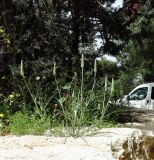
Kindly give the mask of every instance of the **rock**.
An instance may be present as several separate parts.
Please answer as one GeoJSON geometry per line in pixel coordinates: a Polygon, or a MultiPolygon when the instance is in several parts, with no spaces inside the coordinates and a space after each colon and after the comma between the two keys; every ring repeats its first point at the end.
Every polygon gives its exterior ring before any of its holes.
{"type": "Polygon", "coordinates": [[[145,151],[147,159],[148,160],[154,160],[154,136],[152,137],[149,136],[145,138],[144,143],[145,151]]]}
{"type": "Polygon", "coordinates": [[[152,147],[148,148],[148,141],[144,141],[143,136],[141,131],[137,129],[123,128],[108,128],[102,129],[96,135],[92,136],[84,136],[79,138],[67,137],[40,136],[30,136],[32,135],[24,136],[8,136],[0,137],[0,160],[39,160],[37,159],[46,160],[104,160],[146,160],[147,156],[151,156],[151,148],[152,147]]]}
{"type": "MultiPolygon", "coordinates": [[[[121,160],[146,160],[146,156],[143,143],[143,136],[141,131],[139,130],[135,130],[132,132],[131,130],[127,130],[131,132],[131,134],[129,134],[126,136],[122,138],[121,139],[121,134],[119,137],[116,141],[112,142],[112,150],[113,156],[116,158],[114,159],[121,160]]],[[[126,131],[125,129],[124,132],[126,131]]]]}

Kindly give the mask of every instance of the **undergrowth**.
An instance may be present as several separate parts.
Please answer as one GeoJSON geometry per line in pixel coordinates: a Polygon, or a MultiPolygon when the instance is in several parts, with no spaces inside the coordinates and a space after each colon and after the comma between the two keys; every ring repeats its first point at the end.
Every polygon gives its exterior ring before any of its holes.
{"type": "MultiPolygon", "coordinates": [[[[51,94],[47,93],[46,86],[38,82],[35,84],[26,77],[24,71],[24,64],[22,60],[20,67],[21,84],[23,84],[19,87],[20,106],[19,111],[9,116],[9,122],[6,128],[12,133],[21,135],[28,134],[40,135],[48,132],[48,134],[58,136],[69,136],[78,137],[84,135],[93,135],[97,133],[102,127],[113,127],[117,126],[114,120],[115,120],[118,115],[118,109],[113,100],[114,94],[114,80],[112,77],[112,82],[109,82],[107,76],[98,81],[97,80],[97,60],[95,59],[92,79],[88,84],[85,80],[84,67],[84,55],[82,55],[81,62],[81,80],[77,77],[77,73],[74,73],[71,82],[63,84],[58,80],[57,73],[57,67],[55,62],[53,68],[53,72],[54,84],[55,88],[51,94]],[[31,103],[27,103],[26,96],[27,96],[30,102],[31,103]],[[24,87],[24,90],[21,88],[24,87]]],[[[19,104],[15,103],[19,101],[18,96],[15,100],[15,95],[18,95],[13,92],[12,96],[8,98],[10,105],[8,108],[14,105],[16,109],[19,104]]],[[[36,80],[39,80],[38,76],[36,80]]]]}

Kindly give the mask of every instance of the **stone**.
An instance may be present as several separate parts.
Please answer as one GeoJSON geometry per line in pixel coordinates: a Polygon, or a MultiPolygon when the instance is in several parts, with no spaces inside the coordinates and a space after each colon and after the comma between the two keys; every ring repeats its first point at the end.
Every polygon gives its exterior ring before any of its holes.
{"type": "Polygon", "coordinates": [[[144,144],[146,156],[148,160],[154,160],[154,136],[149,136],[144,139],[144,144]]]}
{"type": "Polygon", "coordinates": [[[146,160],[146,156],[151,156],[151,148],[148,148],[148,143],[144,142],[143,136],[141,131],[137,129],[123,128],[106,128],[100,130],[96,135],[90,136],[82,136],[78,138],[68,137],[41,136],[35,136],[31,135],[23,136],[15,136],[13,135],[0,137],[0,160],[39,160],[37,159],[46,160],[130,160],[146,160]]]}

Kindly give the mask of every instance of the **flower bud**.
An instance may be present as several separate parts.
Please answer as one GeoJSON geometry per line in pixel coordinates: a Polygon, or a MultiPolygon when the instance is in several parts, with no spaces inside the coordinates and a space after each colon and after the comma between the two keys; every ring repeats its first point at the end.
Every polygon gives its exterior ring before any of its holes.
{"type": "Polygon", "coordinates": [[[81,62],[81,68],[84,68],[84,55],[82,53],[81,62]]]}
{"type": "Polygon", "coordinates": [[[10,99],[14,98],[14,96],[15,95],[11,94],[9,96],[10,99]]]}
{"type": "Polygon", "coordinates": [[[107,85],[108,81],[107,75],[105,75],[105,91],[107,91],[107,87],[108,83],[107,85]]]}
{"type": "Polygon", "coordinates": [[[97,71],[97,59],[95,57],[94,68],[94,73],[98,72],[97,71]]]}
{"type": "Polygon", "coordinates": [[[24,76],[24,69],[23,64],[23,60],[21,60],[20,70],[20,74],[23,78],[24,76]]]}
{"type": "Polygon", "coordinates": [[[56,76],[56,63],[54,61],[53,71],[53,75],[56,76]]]}
{"type": "Polygon", "coordinates": [[[39,81],[40,79],[39,75],[37,78],[36,76],[36,80],[39,81]]]}
{"type": "Polygon", "coordinates": [[[115,92],[114,91],[114,78],[112,78],[112,82],[111,89],[111,93],[115,92]]]}
{"type": "Polygon", "coordinates": [[[77,115],[77,109],[75,109],[74,112],[74,116],[76,119],[77,115]]]}
{"type": "Polygon", "coordinates": [[[5,115],[1,113],[0,116],[0,118],[3,118],[4,116],[5,115]]]}

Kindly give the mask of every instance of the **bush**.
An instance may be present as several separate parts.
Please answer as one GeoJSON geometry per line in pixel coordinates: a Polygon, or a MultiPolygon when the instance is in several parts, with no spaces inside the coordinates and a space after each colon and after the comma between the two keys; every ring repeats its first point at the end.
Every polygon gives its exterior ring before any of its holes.
{"type": "Polygon", "coordinates": [[[30,134],[35,135],[42,135],[46,130],[47,129],[50,127],[50,120],[49,118],[43,119],[41,119],[37,117],[33,114],[30,115],[29,113],[19,112],[18,111],[15,115],[10,118],[10,122],[9,127],[11,133],[19,135],[23,135],[27,134],[32,135],[30,134]]]}

